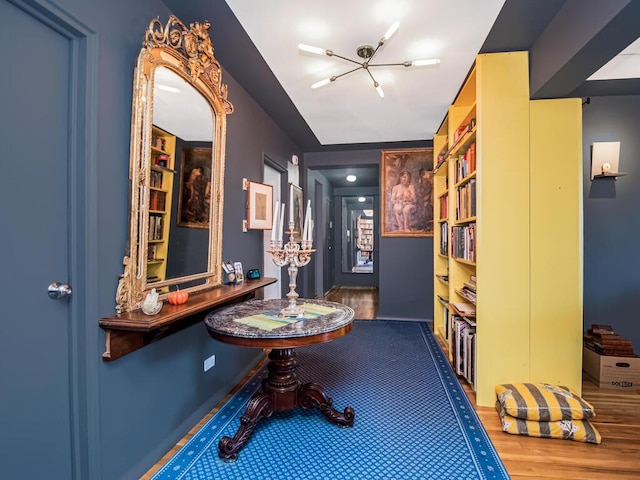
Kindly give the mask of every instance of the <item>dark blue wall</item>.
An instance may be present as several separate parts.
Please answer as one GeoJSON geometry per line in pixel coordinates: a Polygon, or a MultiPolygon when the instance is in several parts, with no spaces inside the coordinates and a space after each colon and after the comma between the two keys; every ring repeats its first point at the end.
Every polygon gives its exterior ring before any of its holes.
{"type": "Polygon", "coordinates": [[[640,327],[636,305],[640,292],[640,216],[639,212],[640,196],[638,181],[640,174],[640,96],[621,96],[617,97],[592,97],[590,103],[583,105],[584,204],[584,326],[586,330],[592,323],[611,324],[619,334],[632,340],[636,353],[640,353],[640,327]],[[621,141],[619,171],[629,174],[617,179],[604,179],[590,180],[591,164],[590,150],[592,142],[621,141]]]}
{"type": "MultiPolygon", "coordinates": [[[[131,111],[134,66],[142,44],[144,32],[152,18],[159,16],[164,23],[171,11],[159,0],[114,1],[92,0],[57,0],[55,4],[99,36],[97,51],[90,59],[96,63],[94,123],[99,126],[97,133],[97,156],[96,203],[87,207],[91,216],[99,218],[97,235],[100,247],[86,256],[96,259],[87,274],[100,285],[95,304],[88,308],[93,312],[87,319],[86,358],[82,362],[80,388],[87,391],[88,404],[73,406],[87,413],[87,425],[78,425],[79,436],[87,439],[90,458],[83,460],[92,478],[113,479],[137,479],[150,467],[237,384],[263,355],[262,350],[228,346],[210,339],[202,322],[113,362],[105,363],[101,358],[105,343],[105,333],[98,325],[98,318],[114,314],[115,294],[128,236],[129,190],[128,176],[131,111]],[[203,360],[216,354],[216,367],[203,373],[203,360]]],[[[242,177],[261,181],[263,152],[282,165],[294,154],[302,155],[299,149],[226,71],[222,80],[228,84],[229,98],[236,110],[229,118],[227,134],[223,252],[224,257],[243,262],[246,270],[262,265],[262,231],[242,232],[242,221],[245,217],[245,192],[242,188],[242,177]]],[[[205,20],[204,18],[180,18],[185,23],[205,20]]],[[[217,47],[214,31],[211,39],[217,47]]],[[[42,359],[26,359],[37,363],[42,359]]]]}

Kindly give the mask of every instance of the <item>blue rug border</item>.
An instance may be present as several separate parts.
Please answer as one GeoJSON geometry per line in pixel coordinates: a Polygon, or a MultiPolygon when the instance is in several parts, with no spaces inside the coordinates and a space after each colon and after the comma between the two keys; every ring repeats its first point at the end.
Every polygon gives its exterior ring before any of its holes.
{"type": "Polygon", "coordinates": [[[473,406],[453,370],[446,355],[440,346],[432,330],[432,322],[413,322],[420,324],[424,339],[435,365],[445,391],[465,438],[477,469],[486,479],[510,479],[509,475],[473,406]]]}
{"type": "MultiPolygon", "coordinates": [[[[399,320],[355,320],[355,322],[382,323],[405,323],[418,325],[443,387],[464,437],[478,474],[483,478],[489,480],[511,479],[474,408],[453,371],[448,359],[439,344],[432,330],[432,322],[399,320]]],[[[198,460],[214,444],[217,451],[218,434],[231,422],[236,420],[243,413],[250,398],[261,387],[262,378],[266,375],[267,363],[253,374],[245,384],[233,394],[229,400],[152,476],[150,480],[160,480],[164,478],[181,479],[198,460]]]]}

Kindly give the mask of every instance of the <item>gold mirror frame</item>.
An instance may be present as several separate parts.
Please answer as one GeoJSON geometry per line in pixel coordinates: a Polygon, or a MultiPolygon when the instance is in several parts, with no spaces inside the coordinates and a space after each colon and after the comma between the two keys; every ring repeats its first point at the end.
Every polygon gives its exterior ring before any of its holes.
{"type": "Polygon", "coordinates": [[[136,66],[134,76],[130,153],[130,231],[127,249],[123,260],[124,272],[119,281],[116,296],[116,312],[121,313],[140,308],[147,294],[154,288],[165,291],[159,298],[165,298],[170,287],[200,280],[204,283],[181,289],[188,292],[196,292],[221,285],[222,229],[226,125],[226,115],[233,113],[233,106],[227,99],[227,85],[222,83],[222,68],[214,56],[214,50],[208,33],[209,23],[192,23],[188,28],[174,16],[170,16],[167,24],[163,26],[157,17],[150,22],[136,66]],[[157,67],[165,67],[183,79],[205,98],[212,110],[213,119],[212,150],[212,179],[207,272],[148,283],[147,274],[152,127],[153,111],[154,73],[157,67]]]}

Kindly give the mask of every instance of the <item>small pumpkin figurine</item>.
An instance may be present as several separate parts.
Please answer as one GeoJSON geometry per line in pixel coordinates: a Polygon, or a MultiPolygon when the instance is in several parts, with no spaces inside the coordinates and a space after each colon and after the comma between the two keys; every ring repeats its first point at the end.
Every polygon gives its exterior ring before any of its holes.
{"type": "Polygon", "coordinates": [[[183,304],[187,302],[189,296],[188,292],[184,291],[176,290],[177,291],[170,292],[168,295],[168,302],[173,305],[178,305],[183,304]]]}

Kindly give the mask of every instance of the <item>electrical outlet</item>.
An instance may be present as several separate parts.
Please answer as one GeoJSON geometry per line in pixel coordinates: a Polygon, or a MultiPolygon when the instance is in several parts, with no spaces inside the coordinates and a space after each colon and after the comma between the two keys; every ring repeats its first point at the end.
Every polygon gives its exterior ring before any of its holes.
{"type": "Polygon", "coordinates": [[[204,360],[204,371],[206,372],[215,366],[215,355],[213,355],[208,358],[204,360]]]}

